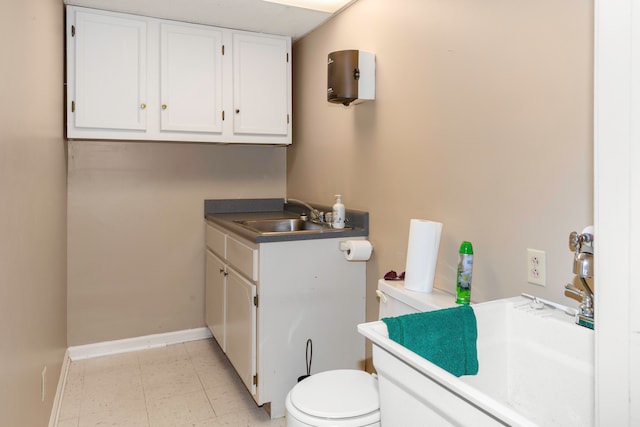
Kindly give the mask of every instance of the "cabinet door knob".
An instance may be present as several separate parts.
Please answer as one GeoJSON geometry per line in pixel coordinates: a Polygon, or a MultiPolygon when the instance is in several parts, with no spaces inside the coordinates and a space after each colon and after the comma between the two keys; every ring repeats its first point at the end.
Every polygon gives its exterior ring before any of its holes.
{"type": "Polygon", "coordinates": [[[140,106],[141,109],[145,109],[146,108],[146,104],[145,103],[141,103],[140,106]]]}
{"type": "Polygon", "coordinates": [[[236,109],[235,112],[237,114],[241,111],[238,109],[236,109]]]}
{"type": "Polygon", "coordinates": [[[165,110],[167,109],[167,105],[166,104],[162,104],[161,107],[164,111],[165,110]]]}

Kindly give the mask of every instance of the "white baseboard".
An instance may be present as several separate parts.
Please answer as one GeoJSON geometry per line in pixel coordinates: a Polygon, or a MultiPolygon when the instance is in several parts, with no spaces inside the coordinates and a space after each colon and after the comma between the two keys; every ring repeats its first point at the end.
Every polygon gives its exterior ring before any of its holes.
{"type": "Polygon", "coordinates": [[[146,349],[162,347],[169,345],[191,341],[210,338],[212,335],[208,328],[203,327],[192,329],[144,336],[77,346],[69,347],[68,352],[71,361],[135,351],[146,349]]]}
{"type": "Polygon", "coordinates": [[[68,371],[71,360],[69,354],[69,350],[66,350],[61,369],[56,392],[53,403],[51,414],[50,413],[49,427],[56,427],[64,393],[68,371]]]}

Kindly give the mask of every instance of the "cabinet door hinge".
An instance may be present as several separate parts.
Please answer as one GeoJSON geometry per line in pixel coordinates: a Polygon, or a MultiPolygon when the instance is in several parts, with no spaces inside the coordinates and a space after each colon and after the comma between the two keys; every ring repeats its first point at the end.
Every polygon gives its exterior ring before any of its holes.
{"type": "Polygon", "coordinates": [[[223,44],[221,47],[221,52],[223,56],[225,53],[225,47],[223,44]]]}
{"type": "Polygon", "coordinates": [[[259,303],[259,299],[258,295],[255,295],[253,298],[253,300],[254,306],[258,307],[259,303]]]}
{"type": "Polygon", "coordinates": [[[75,101],[71,101],[71,112],[75,112],[75,101]]]}
{"type": "Polygon", "coordinates": [[[71,36],[74,37],[76,32],[75,25],[72,25],[71,28],[71,36]]]}
{"type": "Polygon", "coordinates": [[[254,375],[253,376],[253,385],[257,386],[258,384],[258,375],[256,374],[254,375]]]}

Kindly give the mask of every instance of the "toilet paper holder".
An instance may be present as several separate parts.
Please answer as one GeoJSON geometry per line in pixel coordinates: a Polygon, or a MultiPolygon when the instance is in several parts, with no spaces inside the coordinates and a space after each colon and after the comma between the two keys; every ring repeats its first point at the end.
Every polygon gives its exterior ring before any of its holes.
{"type": "Polygon", "coordinates": [[[339,250],[343,252],[346,260],[349,261],[367,261],[370,259],[373,248],[371,244],[368,240],[348,240],[339,242],[339,250]]]}

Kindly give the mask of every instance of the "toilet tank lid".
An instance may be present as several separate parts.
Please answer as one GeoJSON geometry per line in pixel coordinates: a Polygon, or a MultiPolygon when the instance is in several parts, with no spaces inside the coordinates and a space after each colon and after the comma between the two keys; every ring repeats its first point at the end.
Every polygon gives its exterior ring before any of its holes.
{"type": "Polygon", "coordinates": [[[357,417],[379,410],[379,398],[377,381],[375,377],[367,372],[355,370],[332,370],[313,375],[298,383],[291,391],[290,398],[293,405],[302,412],[316,417],[337,418],[357,417]]]}
{"type": "Polygon", "coordinates": [[[404,288],[404,281],[390,281],[381,279],[378,283],[378,289],[389,296],[413,308],[418,312],[428,311],[458,306],[455,303],[455,296],[441,290],[434,288],[431,293],[425,293],[408,290],[404,288]]]}

